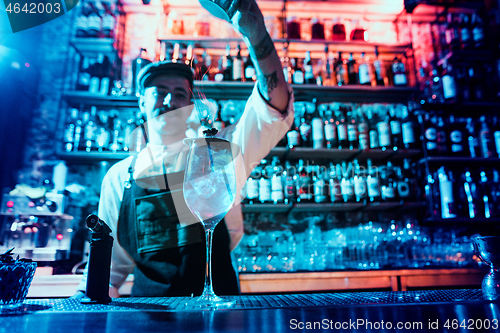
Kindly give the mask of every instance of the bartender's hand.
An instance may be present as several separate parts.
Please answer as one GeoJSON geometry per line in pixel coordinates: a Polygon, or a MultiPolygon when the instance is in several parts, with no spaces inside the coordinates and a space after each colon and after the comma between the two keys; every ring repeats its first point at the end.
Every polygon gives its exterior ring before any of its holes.
{"type": "Polygon", "coordinates": [[[255,0],[240,0],[240,5],[238,10],[231,20],[234,28],[237,31],[252,42],[256,43],[261,41],[267,33],[262,13],[255,0]]]}
{"type": "Polygon", "coordinates": [[[118,293],[118,288],[110,286],[109,289],[109,296],[112,298],[119,298],[120,296],[119,291],[118,293]]]}

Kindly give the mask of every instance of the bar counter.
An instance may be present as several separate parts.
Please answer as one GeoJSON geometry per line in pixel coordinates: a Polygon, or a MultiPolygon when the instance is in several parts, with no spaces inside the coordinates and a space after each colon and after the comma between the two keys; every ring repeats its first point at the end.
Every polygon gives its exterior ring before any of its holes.
{"type": "Polygon", "coordinates": [[[166,298],[117,298],[107,305],[96,304],[82,305],[77,299],[27,299],[19,310],[4,311],[0,316],[0,333],[55,333],[104,332],[108,333],[125,332],[252,332],[258,333],[300,331],[305,330],[355,332],[397,332],[460,331],[499,332],[500,308],[498,303],[484,300],[480,289],[460,289],[454,290],[401,291],[393,292],[370,292],[234,296],[236,303],[231,309],[205,310],[182,310],[186,297],[166,298]]]}

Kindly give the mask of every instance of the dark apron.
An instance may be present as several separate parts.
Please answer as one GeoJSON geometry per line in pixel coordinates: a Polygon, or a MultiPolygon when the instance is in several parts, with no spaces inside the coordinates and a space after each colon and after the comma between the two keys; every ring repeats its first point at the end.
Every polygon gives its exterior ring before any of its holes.
{"type": "MultiPolygon", "coordinates": [[[[186,226],[180,226],[170,190],[165,175],[154,177],[150,177],[145,181],[160,184],[167,183],[167,190],[155,189],[146,189],[137,185],[132,176],[136,158],[135,157],[129,168],[129,180],[125,187],[121,204],[117,230],[118,240],[121,245],[135,261],[134,280],[131,296],[182,296],[201,295],[204,287],[206,260],[206,244],[203,226],[200,222],[186,226]]],[[[212,278],[214,292],[219,295],[236,295],[240,294],[236,274],[232,265],[230,253],[230,238],[224,219],[216,226],[213,238],[212,261],[212,278]]],[[[184,171],[168,175],[169,181],[175,181],[178,185],[183,183],[184,171]]]]}

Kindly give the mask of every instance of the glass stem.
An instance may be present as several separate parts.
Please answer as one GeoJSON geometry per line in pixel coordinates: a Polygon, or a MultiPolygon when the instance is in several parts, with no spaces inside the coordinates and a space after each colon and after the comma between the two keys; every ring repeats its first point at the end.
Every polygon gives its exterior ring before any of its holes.
{"type": "Polygon", "coordinates": [[[206,265],[205,288],[204,286],[203,296],[208,297],[215,297],[215,294],[213,290],[212,281],[211,257],[212,253],[212,243],[213,233],[214,229],[210,228],[205,228],[206,246],[206,265]]]}

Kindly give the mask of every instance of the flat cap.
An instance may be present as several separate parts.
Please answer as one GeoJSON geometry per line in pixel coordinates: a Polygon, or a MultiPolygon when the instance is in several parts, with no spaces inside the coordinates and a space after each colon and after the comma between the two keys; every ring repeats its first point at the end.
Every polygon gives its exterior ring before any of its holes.
{"type": "Polygon", "coordinates": [[[194,74],[191,67],[182,62],[163,61],[151,63],[142,68],[139,73],[137,77],[137,86],[141,94],[147,86],[148,87],[154,77],[158,75],[166,75],[170,74],[185,77],[188,81],[192,90],[193,84],[194,74]]]}

